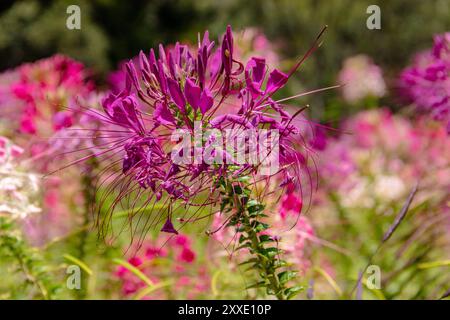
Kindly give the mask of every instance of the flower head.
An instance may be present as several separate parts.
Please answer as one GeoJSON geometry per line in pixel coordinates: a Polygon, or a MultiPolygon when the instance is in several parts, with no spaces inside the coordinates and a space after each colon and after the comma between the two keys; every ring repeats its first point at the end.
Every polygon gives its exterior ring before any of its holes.
{"type": "MultiPolygon", "coordinates": [[[[298,148],[300,131],[293,121],[301,110],[292,115],[272,98],[286,83],[299,64],[287,74],[277,69],[270,70],[264,58],[252,56],[245,64],[236,58],[233,33],[228,27],[217,50],[207,31],[194,51],[187,45],[177,43],[171,48],[159,47],[158,54],[152,49],[148,55],[141,51],[138,58],[125,64],[125,81],[120,91],[112,91],[101,101],[105,113],[97,116],[117,134],[117,138],[109,144],[108,150],[98,152],[93,156],[102,157],[114,152],[122,166],[110,188],[119,190],[119,196],[111,209],[121,205],[123,199],[146,193],[143,207],[152,207],[158,202],[164,202],[165,218],[157,219],[155,223],[164,221],[161,231],[177,234],[177,229],[172,220],[172,210],[176,202],[181,203],[185,208],[215,205],[220,197],[219,191],[221,182],[242,177],[252,177],[256,183],[264,179],[260,174],[261,168],[268,167],[266,176],[280,175],[282,180],[290,174],[297,176],[304,162],[306,149],[298,148]],[[248,160],[252,151],[258,155],[256,159],[248,160]],[[232,144],[223,145],[226,134],[232,144]],[[239,153],[244,153],[245,162],[240,162],[239,153]],[[203,198],[200,204],[196,198],[203,198]],[[276,162],[275,170],[271,165],[276,162]]],[[[141,207],[142,202],[132,201],[141,207]]]]}

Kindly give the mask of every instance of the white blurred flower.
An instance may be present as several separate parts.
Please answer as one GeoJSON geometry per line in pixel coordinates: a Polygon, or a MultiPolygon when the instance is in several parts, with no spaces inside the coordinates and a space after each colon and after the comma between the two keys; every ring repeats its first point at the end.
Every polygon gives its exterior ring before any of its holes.
{"type": "Polygon", "coordinates": [[[360,207],[369,208],[374,205],[374,200],[369,191],[369,185],[368,181],[364,178],[360,178],[359,180],[354,180],[351,186],[349,185],[345,194],[342,194],[341,197],[342,204],[344,207],[355,208],[360,207]]]}
{"type": "Polygon", "coordinates": [[[384,175],[377,177],[375,182],[374,189],[375,196],[380,199],[391,201],[401,199],[404,194],[406,189],[404,183],[399,177],[395,176],[390,176],[384,175]]]}
{"type": "Polygon", "coordinates": [[[14,145],[6,138],[0,137],[0,214],[6,214],[15,219],[17,218],[22,219],[31,214],[37,213],[41,211],[38,205],[38,201],[40,188],[39,183],[39,178],[36,174],[24,172],[20,170],[18,162],[16,158],[22,153],[22,149],[14,145]]]}
{"type": "Polygon", "coordinates": [[[339,74],[338,79],[339,83],[343,85],[342,89],[342,93],[345,100],[350,103],[355,103],[365,98],[370,96],[379,98],[384,96],[386,93],[386,85],[383,77],[381,68],[376,65],[372,62],[371,58],[365,55],[359,55],[349,58],[344,61],[343,67],[339,74]]]}

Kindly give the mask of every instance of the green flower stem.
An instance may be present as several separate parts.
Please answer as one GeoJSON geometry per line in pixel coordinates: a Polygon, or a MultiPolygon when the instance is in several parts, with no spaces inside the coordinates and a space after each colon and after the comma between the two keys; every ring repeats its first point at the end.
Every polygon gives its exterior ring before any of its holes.
{"type": "Polygon", "coordinates": [[[262,221],[267,217],[264,213],[265,205],[252,198],[252,191],[249,177],[241,176],[242,177],[231,179],[222,178],[216,182],[220,190],[221,197],[220,212],[231,215],[225,227],[234,227],[239,235],[239,246],[235,251],[246,249],[250,251],[251,257],[238,265],[249,265],[248,270],[256,270],[258,273],[256,282],[247,287],[247,289],[257,289],[262,288],[266,290],[266,294],[275,296],[281,300],[291,299],[297,295],[303,288],[299,286],[288,287],[288,283],[296,277],[296,271],[287,270],[288,263],[280,258],[283,251],[278,248],[278,241],[273,237],[263,232],[271,227],[262,221]]]}
{"type": "Polygon", "coordinates": [[[286,300],[286,297],[284,293],[285,288],[280,282],[276,273],[276,269],[273,267],[277,265],[277,257],[276,255],[269,259],[265,256],[261,255],[259,252],[264,249],[264,245],[260,241],[258,234],[252,226],[248,212],[245,210],[241,212],[242,217],[241,220],[243,224],[244,230],[251,242],[251,250],[258,260],[258,267],[262,274],[263,279],[268,280],[267,288],[272,292],[274,292],[276,297],[280,300],[286,300]]]}
{"type": "Polygon", "coordinates": [[[266,216],[263,212],[266,206],[251,198],[252,191],[250,187],[244,185],[245,177],[241,177],[239,181],[229,181],[222,179],[219,183],[222,188],[221,195],[222,195],[221,212],[232,214],[226,227],[234,227],[240,235],[239,242],[239,247],[235,250],[248,249],[252,256],[248,261],[244,261],[240,265],[250,265],[248,269],[258,270],[257,282],[250,285],[246,288],[265,288],[267,294],[276,296],[280,300],[292,299],[302,288],[297,286],[288,288],[287,283],[294,278],[297,272],[286,270],[288,263],[280,258],[282,251],[278,247],[278,241],[273,237],[263,233],[270,226],[262,221],[266,216]]]}

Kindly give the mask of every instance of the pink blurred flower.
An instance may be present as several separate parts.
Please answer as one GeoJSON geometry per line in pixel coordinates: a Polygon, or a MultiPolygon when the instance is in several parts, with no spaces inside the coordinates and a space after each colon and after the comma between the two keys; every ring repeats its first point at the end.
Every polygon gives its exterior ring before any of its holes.
{"type": "Polygon", "coordinates": [[[408,186],[414,185],[419,179],[422,185],[432,185],[434,192],[441,192],[450,186],[448,180],[445,176],[450,174],[450,139],[443,128],[428,122],[424,118],[412,120],[393,114],[387,109],[361,112],[346,121],[343,125],[342,131],[352,134],[341,134],[338,138],[330,139],[327,149],[319,154],[318,169],[321,174],[320,192],[332,192],[339,195],[345,205],[371,207],[376,200],[382,203],[403,199],[408,186]]]}
{"type": "Polygon", "coordinates": [[[73,125],[82,114],[81,109],[76,107],[84,100],[88,99],[94,89],[93,82],[88,80],[89,72],[82,64],[62,55],[56,55],[49,58],[22,65],[12,72],[17,75],[0,84],[0,89],[11,92],[9,98],[5,103],[5,108],[0,100],[0,108],[6,110],[4,116],[8,121],[7,126],[13,130],[17,130],[26,136],[50,137],[54,132],[73,125]],[[7,108],[6,103],[11,104],[14,99],[15,109],[7,108]]]}
{"type": "Polygon", "coordinates": [[[179,261],[183,262],[190,263],[194,261],[196,256],[194,252],[189,248],[187,247],[183,247],[181,252],[179,256],[179,261]]]}
{"type": "MultiPolygon", "coordinates": [[[[191,245],[192,241],[188,236],[183,235],[179,235],[174,237],[165,239],[160,237],[155,241],[151,241],[144,244],[141,249],[128,259],[128,262],[146,275],[152,282],[156,284],[168,281],[167,290],[163,289],[157,290],[153,293],[145,297],[145,299],[163,298],[167,298],[166,293],[169,292],[177,297],[183,296],[190,299],[195,298],[208,290],[209,276],[201,266],[197,264],[197,256],[191,245]]],[[[147,286],[143,281],[123,266],[119,266],[116,270],[114,274],[122,284],[122,292],[125,297],[135,294],[140,290],[147,286]]]]}
{"type": "Polygon", "coordinates": [[[299,215],[302,209],[303,203],[300,195],[298,195],[293,192],[290,192],[284,196],[283,197],[281,201],[281,205],[280,214],[283,219],[285,219],[289,213],[290,214],[299,215]]]}

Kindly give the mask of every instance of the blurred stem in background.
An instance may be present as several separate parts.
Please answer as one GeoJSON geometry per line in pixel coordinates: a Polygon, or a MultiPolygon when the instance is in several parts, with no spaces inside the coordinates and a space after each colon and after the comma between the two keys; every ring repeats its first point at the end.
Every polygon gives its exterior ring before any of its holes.
{"type": "MultiPolygon", "coordinates": [[[[98,159],[92,156],[86,164],[81,179],[83,190],[85,207],[83,213],[82,230],[79,235],[78,257],[80,261],[85,261],[87,253],[88,238],[91,233],[89,229],[93,227],[91,218],[94,214],[94,208],[96,201],[96,186],[95,184],[98,165],[98,159]]],[[[76,291],[79,299],[83,299],[87,296],[88,282],[87,284],[88,275],[86,275],[81,278],[81,289],[76,291]]]]}

